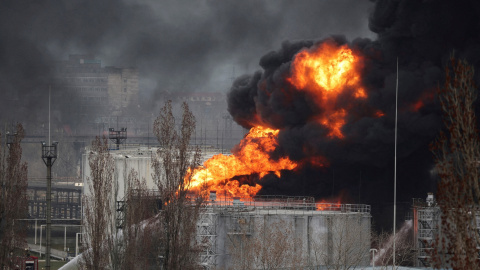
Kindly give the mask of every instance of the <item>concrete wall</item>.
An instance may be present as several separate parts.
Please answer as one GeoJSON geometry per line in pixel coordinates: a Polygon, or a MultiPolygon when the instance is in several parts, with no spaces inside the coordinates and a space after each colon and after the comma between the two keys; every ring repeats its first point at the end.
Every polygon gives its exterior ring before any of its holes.
{"type": "Polygon", "coordinates": [[[275,246],[277,239],[268,239],[278,237],[287,237],[286,243],[293,243],[289,248],[293,249],[285,256],[292,256],[292,260],[286,261],[282,267],[294,267],[300,263],[304,266],[333,265],[355,265],[368,266],[369,260],[371,218],[369,213],[343,213],[335,211],[300,211],[289,210],[267,211],[256,210],[243,212],[227,211],[217,212],[216,223],[216,264],[219,269],[228,269],[241,260],[252,260],[250,267],[261,268],[253,257],[258,256],[258,248],[263,244],[270,246],[275,246]],[[246,249],[252,248],[256,249],[254,254],[246,249]],[[238,226],[238,222],[243,224],[238,226]]]}

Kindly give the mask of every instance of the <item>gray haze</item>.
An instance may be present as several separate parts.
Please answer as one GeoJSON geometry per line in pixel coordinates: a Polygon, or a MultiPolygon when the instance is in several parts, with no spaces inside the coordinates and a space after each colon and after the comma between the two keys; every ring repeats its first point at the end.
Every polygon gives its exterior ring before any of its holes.
{"type": "MultiPolygon", "coordinates": [[[[53,72],[50,68],[53,61],[64,60],[71,54],[93,54],[105,65],[128,67],[133,66],[139,68],[140,80],[140,91],[150,102],[158,91],[227,91],[234,77],[259,69],[258,60],[264,54],[279,47],[283,40],[316,39],[333,34],[343,34],[349,39],[375,36],[368,29],[368,15],[373,4],[365,0],[261,1],[205,1],[103,0],[97,1],[75,0],[50,0],[44,1],[22,0],[4,0],[0,5],[0,88],[5,98],[1,99],[3,116],[13,114],[21,118],[37,112],[36,108],[44,108],[46,104],[39,102],[38,97],[47,90],[53,72]],[[22,106],[13,106],[8,100],[22,100],[22,106]]],[[[10,116],[11,121],[23,121],[10,116]]]]}

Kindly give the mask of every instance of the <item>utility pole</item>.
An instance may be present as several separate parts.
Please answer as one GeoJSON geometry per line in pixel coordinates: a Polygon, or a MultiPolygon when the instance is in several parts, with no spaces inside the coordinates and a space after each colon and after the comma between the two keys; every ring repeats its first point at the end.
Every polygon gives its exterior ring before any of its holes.
{"type": "Polygon", "coordinates": [[[116,130],[113,128],[109,128],[109,139],[116,144],[116,149],[119,150],[120,148],[120,144],[124,143],[126,141],[127,137],[127,128],[121,128],[120,130],[116,130]]]}
{"type": "Polygon", "coordinates": [[[42,159],[47,167],[47,188],[46,201],[47,205],[46,216],[46,260],[45,270],[50,270],[51,241],[51,179],[52,181],[51,169],[57,157],[57,148],[58,142],[55,142],[51,145],[46,145],[46,143],[42,141],[42,159]]]}

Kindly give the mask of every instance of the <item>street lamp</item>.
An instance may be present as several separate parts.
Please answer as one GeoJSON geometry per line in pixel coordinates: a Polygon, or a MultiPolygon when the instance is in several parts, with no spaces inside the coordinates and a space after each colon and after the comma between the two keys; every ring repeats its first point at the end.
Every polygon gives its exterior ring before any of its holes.
{"type": "Polygon", "coordinates": [[[58,142],[53,142],[53,145],[48,145],[42,140],[42,159],[47,167],[47,188],[46,201],[47,205],[46,218],[46,249],[46,270],[50,270],[51,241],[51,178],[52,180],[51,173],[51,169],[57,157],[57,148],[58,142]]]}
{"type": "Polygon", "coordinates": [[[370,251],[373,255],[372,256],[373,270],[375,269],[375,253],[379,251],[378,250],[374,248],[373,248],[371,249],[370,250],[370,251]]]}

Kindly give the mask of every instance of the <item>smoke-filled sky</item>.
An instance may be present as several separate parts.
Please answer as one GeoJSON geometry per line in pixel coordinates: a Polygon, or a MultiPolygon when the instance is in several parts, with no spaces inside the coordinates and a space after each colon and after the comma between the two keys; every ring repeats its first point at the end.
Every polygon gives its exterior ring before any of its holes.
{"type": "MultiPolygon", "coordinates": [[[[230,93],[229,109],[236,121],[247,127],[253,123],[252,115],[259,115],[272,126],[286,130],[280,133],[281,148],[277,154],[299,159],[306,155],[322,154],[333,163],[327,172],[309,171],[302,175],[300,193],[323,196],[345,188],[364,190],[357,198],[380,196],[382,202],[390,200],[391,180],[393,173],[393,120],[396,57],[400,60],[399,133],[399,158],[400,198],[407,201],[413,196],[421,196],[436,185],[429,173],[433,166],[428,146],[441,127],[439,111],[433,93],[442,80],[444,65],[452,51],[478,67],[480,59],[480,4],[474,0],[388,0],[378,1],[356,0],[267,1],[247,0],[198,1],[114,0],[89,1],[85,0],[5,0],[0,3],[0,89],[4,95],[24,100],[25,108],[10,107],[7,98],[0,99],[1,115],[24,117],[36,113],[38,107],[45,107],[45,103],[39,104],[39,96],[45,94],[54,74],[50,68],[53,61],[67,59],[69,54],[93,54],[105,65],[139,68],[142,94],[154,101],[158,91],[230,91],[233,79],[240,77],[234,84],[230,93]],[[302,110],[269,105],[282,100],[259,94],[258,83],[265,82],[264,91],[272,93],[278,90],[275,86],[284,85],[282,77],[295,54],[303,48],[317,46],[327,39],[338,44],[346,44],[365,55],[362,81],[368,93],[367,105],[385,113],[385,117],[374,118],[360,110],[356,118],[349,118],[344,128],[345,140],[321,140],[326,131],[306,121],[302,104],[308,96],[300,97],[296,106],[302,110]],[[308,153],[299,153],[298,149],[309,149],[308,153]],[[419,100],[425,103],[423,107],[417,108],[419,100]]],[[[284,182],[264,186],[267,190],[292,190],[287,176],[284,182]]]]}
{"type": "Polygon", "coordinates": [[[358,0],[340,1],[331,0],[313,1],[198,1],[110,0],[91,1],[81,0],[68,0],[26,1],[4,0],[0,5],[0,85],[3,91],[13,91],[26,98],[34,92],[42,91],[45,81],[49,81],[50,75],[48,67],[52,60],[66,60],[69,54],[93,54],[102,61],[102,65],[139,67],[142,93],[149,94],[156,89],[172,91],[225,91],[230,87],[233,77],[258,68],[258,59],[265,53],[278,47],[283,40],[314,39],[334,33],[346,35],[349,39],[359,36],[374,36],[368,29],[367,15],[373,3],[358,0]]]}

